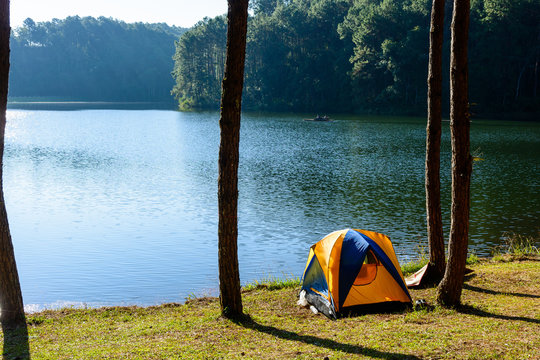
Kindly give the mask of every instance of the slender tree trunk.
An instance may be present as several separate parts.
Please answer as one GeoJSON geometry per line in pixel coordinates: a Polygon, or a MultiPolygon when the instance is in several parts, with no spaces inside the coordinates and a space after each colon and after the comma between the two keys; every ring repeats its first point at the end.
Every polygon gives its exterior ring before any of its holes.
{"type": "Polygon", "coordinates": [[[525,64],[522,68],[519,74],[517,82],[515,96],[515,100],[517,100],[519,98],[519,94],[520,90],[522,77],[527,68],[527,64],[525,64]]]}
{"type": "Polygon", "coordinates": [[[14,252],[5,205],[3,190],[3,164],[4,138],[6,122],[7,98],[8,91],[9,63],[10,48],[9,47],[10,33],[9,0],[0,0],[0,319],[3,335],[3,359],[30,359],[28,332],[14,252]]]}
{"type": "Polygon", "coordinates": [[[0,0],[0,306],[1,308],[0,319],[4,327],[26,327],[24,310],[18,275],[5,205],[2,184],[3,169],[4,131],[5,133],[9,69],[9,55],[10,51],[9,46],[10,31],[9,14],[9,0],[0,0]]]}
{"type": "Polygon", "coordinates": [[[452,196],[451,225],[449,243],[449,257],[444,277],[438,288],[437,302],[444,306],[456,306],[460,304],[460,300],[464,278],[468,246],[470,195],[470,181],[472,169],[472,158],[470,154],[470,140],[469,136],[470,124],[468,106],[468,81],[467,50],[470,4],[469,0],[454,0],[452,27],[450,76],[451,82],[451,102],[450,106],[452,151],[452,196]]]}
{"type": "Polygon", "coordinates": [[[535,100],[537,96],[538,80],[538,69],[540,50],[540,30],[538,33],[537,40],[536,53],[534,71],[533,95],[533,97],[535,100]]]}
{"type": "Polygon", "coordinates": [[[425,183],[426,195],[427,225],[429,252],[429,261],[425,276],[424,283],[437,283],[443,278],[445,267],[445,254],[440,195],[440,156],[442,113],[442,55],[445,0],[433,0],[431,16],[430,45],[428,72],[428,109],[426,146],[425,183]]]}
{"type": "Polygon", "coordinates": [[[538,62],[539,64],[538,57],[538,53],[535,61],[534,74],[533,94],[533,98],[536,98],[537,96],[538,78],[538,62]]]}
{"type": "Polygon", "coordinates": [[[221,112],[220,120],[221,138],[219,157],[218,199],[219,213],[218,235],[219,243],[219,255],[220,302],[222,314],[226,317],[233,318],[242,315],[242,306],[237,248],[238,223],[237,217],[239,145],[241,106],[243,83],[246,41],[248,0],[228,0],[228,16],[227,49],[225,72],[222,85],[221,112]]]}

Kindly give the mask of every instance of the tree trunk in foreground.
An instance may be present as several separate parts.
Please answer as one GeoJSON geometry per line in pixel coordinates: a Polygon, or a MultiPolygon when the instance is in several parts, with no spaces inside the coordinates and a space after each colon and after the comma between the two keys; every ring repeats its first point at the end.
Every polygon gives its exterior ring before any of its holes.
{"type": "Polygon", "coordinates": [[[427,223],[429,251],[429,263],[423,279],[423,283],[437,283],[442,279],[445,269],[445,254],[440,195],[440,157],[442,110],[442,55],[445,0],[433,0],[431,16],[430,41],[430,46],[428,72],[428,114],[427,121],[425,178],[427,223]]]}
{"type": "Polygon", "coordinates": [[[467,50],[470,4],[470,0],[454,0],[452,24],[450,79],[451,102],[450,106],[452,153],[452,196],[451,225],[449,243],[449,257],[444,277],[438,288],[437,301],[440,305],[453,307],[459,305],[464,278],[468,246],[470,195],[470,181],[472,170],[472,158],[470,154],[470,141],[469,137],[470,123],[468,107],[468,83],[467,50]]]}
{"type": "Polygon", "coordinates": [[[4,137],[6,118],[9,66],[9,41],[10,37],[9,0],[0,0],[0,304],[1,310],[0,317],[3,327],[13,328],[22,327],[26,327],[26,323],[21,291],[7,216],[4,199],[2,181],[3,172],[2,171],[4,144],[4,137]]]}
{"type": "Polygon", "coordinates": [[[221,312],[223,316],[230,318],[242,316],[242,306],[237,248],[238,223],[237,218],[239,145],[240,124],[246,41],[248,0],[228,0],[228,22],[226,59],[224,79],[222,85],[221,114],[220,119],[221,139],[219,155],[218,203],[219,211],[218,238],[218,249],[221,312]]]}

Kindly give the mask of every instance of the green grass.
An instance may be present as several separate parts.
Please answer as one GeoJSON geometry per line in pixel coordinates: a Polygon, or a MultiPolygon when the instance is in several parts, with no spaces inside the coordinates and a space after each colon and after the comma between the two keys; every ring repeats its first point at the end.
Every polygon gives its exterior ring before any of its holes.
{"type": "Polygon", "coordinates": [[[406,263],[401,264],[401,270],[404,276],[406,277],[416,272],[426,265],[429,261],[429,255],[426,248],[425,244],[420,240],[417,246],[417,250],[418,256],[414,259],[406,263]]]}
{"type": "MultiPolygon", "coordinates": [[[[215,298],[194,298],[183,304],[169,304],[152,307],[117,307],[93,309],[67,309],[28,314],[30,348],[32,359],[322,359],[474,359],[540,359],[540,334],[537,330],[540,323],[540,261],[535,260],[509,262],[480,261],[470,266],[474,273],[468,277],[463,289],[461,308],[449,310],[436,306],[390,314],[369,314],[332,321],[321,315],[315,315],[308,309],[297,306],[298,280],[280,281],[269,279],[260,282],[242,295],[244,308],[248,318],[235,322],[220,317],[219,300],[215,298]],[[282,289],[270,291],[270,284],[275,284],[282,289]]],[[[425,299],[430,305],[434,305],[436,289],[411,290],[412,300],[425,299]]]]}
{"type": "Polygon", "coordinates": [[[466,263],[468,265],[474,265],[479,263],[480,262],[480,258],[477,256],[476,252],[472,251],[470,251],[467,258],[466,263]]]}
{"type": "Polygon", "coordinates": [[[536,257],[540,255],[540,233],[536,236],[525,236],[513,233],[509,233],[504,236],[502,245],[494,248],[492,254],[494,259],[500,261],[517,260],[532,257],[536,257]]]}
{"type": "Polygon", "coordinates": [[[285,276],[282,278],[271,276],[266,277],[261,280],[257,280],[251,283],[246,284],[242,289],[242,291],[247,292],[260,289],[275,290],[290,288],[295,288],[299,286],[301,281],[299,277],[293,277],[285,276]]]}
{"type": "Polygon", "coordinates": [[[419,259],[405,263],[401,265],[401,269],[403,274],[405,277],[412,274],[416,272],[426,265],[428,262],[428,258],[419,258],[419,259]]]}

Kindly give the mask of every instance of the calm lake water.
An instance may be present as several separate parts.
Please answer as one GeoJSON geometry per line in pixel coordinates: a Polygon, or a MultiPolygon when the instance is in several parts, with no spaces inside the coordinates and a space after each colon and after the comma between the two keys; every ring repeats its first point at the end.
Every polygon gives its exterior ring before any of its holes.
{"type": "MultiPolygon", "coordinates": [[[[99,110],[65,111],[17,110],[8,110],[4,172],[5,196],[24,298],[28,310],[70,305],[85,306],[139,304],[148,305],[166,302],[180,302],[190,295],[217,295],[217,164],[219,129],[217,113],[188,113],[160,110],[99,110]]],[[[373,117],[339,118],[332,122],[304,122],[301,116],[246,115],[242,121],[239,193],[239,257],[242,284],[269,276],[301,276],[310,246],[331,231],[351,227],[383,232],[391,237],[400,261],[412,260],[425,245],[424,172],[425,119],[373,117]]],[[[472,151],[485,160],[475,162],[473,174],[470,248],[480,255],[487,255],[492,247],[500,243],[503,232],[513,231],[527,235],[538,233],[540,226],[540,124],[473,121],[471,131],[472,151]]],[[[442,154],[442,183],[445,232],[449,228],[450,158],[449,131],[445,125],[442,154]]]]}

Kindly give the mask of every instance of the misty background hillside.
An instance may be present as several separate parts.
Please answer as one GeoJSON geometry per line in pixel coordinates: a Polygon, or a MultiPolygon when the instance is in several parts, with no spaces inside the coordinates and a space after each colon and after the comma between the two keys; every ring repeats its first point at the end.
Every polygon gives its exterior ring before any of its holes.
{"type": "Polygon", "coordinates": [[[23,26],[15,29],[12,34],[11,47],[10,98],[25,98],[58,101],[172,101],[170,93],[174,83],[171,73],[173,65],[174,43],[186,29],[161,24],[129,23],[103,17],[98,18],[73,16],[62,20],[55,19],[49,22],[35,22],[31,19],[26,19],[23,26]]]}

